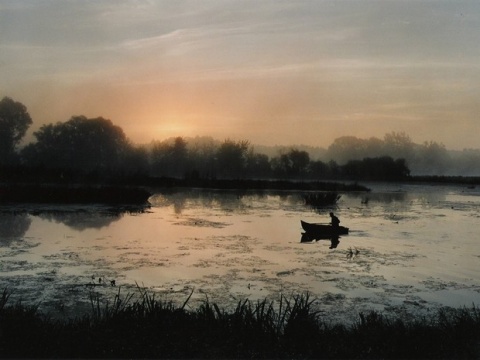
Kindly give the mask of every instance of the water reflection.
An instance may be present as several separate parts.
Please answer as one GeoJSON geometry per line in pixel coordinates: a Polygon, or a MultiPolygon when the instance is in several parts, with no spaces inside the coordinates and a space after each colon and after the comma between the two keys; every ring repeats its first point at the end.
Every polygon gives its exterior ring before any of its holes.
{"type": "Polygon", "coordinates": [[[15,207],[10,209],[2,208],[0,212],[0,246],[10,245],[13,240],[21,240],[29,229],[32,222],[31,216],[38,217],[45,220],[65,225],[77,231],[82,231],[91,228],[98,229],[110,226],[114,222],[119,220],[126,214],[139,213],[143,213],[150,207],[144,204],[139,206],[117,207],[91,206],[80,207],[70,206],[63,206],[54,208],[46,207],[37,207],[21,208],[15,207]]]}
{"type": "Polygon", "coordinates": [[[340,242],[340,236],[316,236],[314,237],[309,234],[303,232],[301,238],[300,242],[303,243],[308,243],[317,242],[321,240],[329,240],[330,244],[329,249],[336,249],[340,242]]]}
{"type": "Polygon", "coordinates": [[[253,206],[252,202],[259,201],[264,201],[270,199],[276,199],[283,207],[296,206],[306,206],[319,213],[336,209],[336,205],[322,206],[311,206],[305,203],[305,192],[301,191],[258,190],[236,190],[186,189],[160,190],[149,198],[149,200],[153,207],[173,207],[175,214],[179,215],[189,208],[218,208],[219,210],[231,212],[241,212],[253,206]]]}
{"type": "MultiPolygon", "coordinates": [[[[40,292],[46,298],[73,303],[83,296],[89,309],[89,289],[77,285],[91,282],[92,274],[109,280],[116,279],[116,285],[133,289],[137,281],[182,303],[192,290],[196,289],[191,301],[204,301],[206,294],[221,304],[228,304],[235,299],[246,297],[261,299],[281,293],[308,290],[320,298],[340,297],[339,301],[322,302],[329,309],[342,311],[351,304],[356,312],[359,306],[384,304],[388,306],[407,299],[429,296],[436,301],[442,301],[447,290],[469,292],[468,301],[478,299],[478,243],[474,225],[478,222],[480,197],[466,196],[448,189],[436,194],[433,188],[419,187],[406,192],[396,192],[396,185],[390,193],[387,188],[378,193],[343,193],[338,205],[338,215],[353,231],[341,238],[328,235],[316,238],[301,236],[300,218],[313,222],[327,221],[326,209],[319,215],[305,206],[302,192],[256,192],[210,191],[197,189],[159,192],[150,199],[152,207],[141,216],[126,216],[124,212],[109,212],[107,208],[85,206],[81,209],[67,206],[25,212],[0,218],[0,245],[18,249],[13,251],[3,248],[0,285],[16,281],[18,294],[27,299],[37,299],[40,292]],[[23,236],[28,240],[20,244],[7,242],[23,236]],[[35,242],[36,248],[31,251],[28,242],[35,242]],[[95,227],[98,231],[79,231],[95,227]]],[[[108,282],[93,288],[97,293],[116,295],[108,282]]]]}
{"type": "Polygon", "coordinates": [[[432,186],[431,188],[425,187],[421,189],[424,190],[425,188],[431,191],[426,191],[418,192],[399,189],[394,191],[372,191],[367,194],[358,192],[345,193],[343,198],[356,199],[360,199],[361,204],[368,205],[371,203],[388,204],[400,203],[406,205],[410,205],[412,201],[416,201],[423,205],[435,204],[446,200],[447,193],[444,189],[438,188],[438,189],[432,186]]]}
{"type": "Polygon", "coordinates": [[[262,192],[248,192],[244,190],[234,191],[218,191],[195,189],[187,190],[184,189],[180,190],[167,190],[156,193],[149,200],[153,207],[166,207],[173,206],[175,214],[180,215],[185,209],[194,207],[209,208],[218,208],[224,211],[230,211],[243,210],[247,206],[248,198],[261,198],[267,196],[262,192]]]}
{"type": "MultiPolygon", "coordinates": [[[[418,202],[417,194],[413,195],[404,191],[388,191],[376,193],[355,192],[351,193],[342,193],[338,203],[333,205],[321,206],[314,206],[305,203],[305,191],[277,191],[273,190],[253,191],[246,191],[191,189],[169,189],[156,192],[149,200],[153,207],[170,207],[177,217],[195,209],[216,209],[225,213],[238,214],[250,213],[267,204],[270,209],[279,208],[283,210],[302,211],[308,209],[313,212],[322,215],[341,209],[348,209],[359,206],[368,212],[374,211],[375,206],[386,206],[394,207],[395,211],[407,212],[411,209],[412,201],[418,202]]],[[[429,194],[432,202],[436,194],[429,194]]],[[[439,198],[434,200],[438,202],[439,198]]]]}
{"type": "Polygon", "coordinates": [[[69,213],[71,212],[63,213],[60,212],[56,213],[43,213],[37,216],[43,219],[63,224],[77,231],[82,231],[90,228],[99,229],[105,227],[107,227],[114,222],[119,220],[124,215],[121,213],[107,213],[107,214],[87,212],[77,212],[69,213]]]}
{"type": "Polygon", "coordinates": [[[63,224],[75,230],[80,231],[92,228],[99,229],[106,227],[119,220],[126,214],[139,213],[143,213],[147,210],[149,206],[143,205],[138,206],[118,207],[96,207],[77,209],[68,209],[52,211],[47,211],[36,213],[35,215],[43,219],[63,224]]]}
{"type": "Polygon", "coordinates": [[[0,246],[9,246],[14,241],[19,241],[24,237],[30,226],[31,220],[27,214],[23,213],[18,214],[14,213],[0,213],[0,246]]]}
{"type": "Polygon", "coordinates": [[[371,192],[367,193],[369,194],[355,192],[346,194],[345,195],[350,198],[356,199],[360,198],[362,204],[367,205],[371,202],[375,202],[384,204],[388,204],[396,202],[404,202],[407,197],[407,193],[402,191],[396,191],[394,192],[377,192],[379,193],[371,192]]]}
{"type": "Polygon", "coordinates": [[[445,194],[432,191],[422,195],[400,190],[396,191],[366,192],[354,192],[342,193],[340,198],[336,204],[318,206],[305,203],[305,191],[245,190],[238,191],[234,190],[176,189],[160,190],[152,196],[149,200],[153,207],[173,207],[175,214],[180,215],[189,208],[217,208],[224,211],[242,212],[252,206],[252,201],[261,201],[270,198],[275,198],[286,207],[291,206],[296,206],[306,207],[319,214],[324,214],[342,208],[359,205],[367,208],[371,205],[389,205],[398,207],[407,212],[414,200],[426,206],[440,202],[445,200],[445,194]]]}

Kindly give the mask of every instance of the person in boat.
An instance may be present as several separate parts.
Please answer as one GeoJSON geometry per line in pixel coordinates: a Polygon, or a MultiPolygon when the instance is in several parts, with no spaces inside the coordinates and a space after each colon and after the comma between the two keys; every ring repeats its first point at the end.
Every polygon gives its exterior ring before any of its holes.
{"type": "Polygon", "coordinates": [[[337,228],[339,227],[340,221],[337,216],[335,216],[333,212],[330,212],[331,222],[332,227],[337,228]]]}

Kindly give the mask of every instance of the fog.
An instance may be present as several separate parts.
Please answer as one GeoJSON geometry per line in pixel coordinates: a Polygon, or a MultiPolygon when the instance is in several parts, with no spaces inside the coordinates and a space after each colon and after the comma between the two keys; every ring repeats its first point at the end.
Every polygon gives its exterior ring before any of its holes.
{"type": "Polygon", "coordinates": [[[446,148],[444,144],[434,141],[425,141],[421,143],[415,143],[407,133],[388,133],[382,138],[373,137],[361,138],[354,136],[344,136],[337,138],[327,147],[316,147],[303,145],[287,146],[277,146],[273,147],[258,145],[255,149],[270,156],[274,156],[280,152],[284,152],[293,147],[294,148],[306,151],[310,154],[311,159],[327,162],[332,160],[342,165],[351,160],[358,160],[383,156],[389,156],[395,159],[400,158],[405,159],[412,175],[466,176],[480,176],[480,149],[474,149],[454,150],[446,148]]]}

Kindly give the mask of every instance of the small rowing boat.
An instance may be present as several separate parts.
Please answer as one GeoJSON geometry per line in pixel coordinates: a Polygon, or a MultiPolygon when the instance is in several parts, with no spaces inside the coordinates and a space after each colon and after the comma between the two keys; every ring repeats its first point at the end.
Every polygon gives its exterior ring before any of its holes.
{"type": "Polygon", "coordinates": [[[334,227],[332,225],[328,224],[309,223],[301,220],[301,224],[303,229],[304,229],[306,234],[313,238],[327,238],[333,236],[345,235],[348,234],[349,230],[348,228],[342,226],[334,227]]]}

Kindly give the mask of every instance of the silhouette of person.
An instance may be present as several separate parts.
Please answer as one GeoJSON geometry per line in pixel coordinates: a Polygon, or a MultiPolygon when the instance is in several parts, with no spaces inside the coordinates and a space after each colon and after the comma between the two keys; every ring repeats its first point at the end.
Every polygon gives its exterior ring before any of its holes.
{"type": "Polygon", "coordinates": [[[333,213],[334,212],[330,212],[331,222],[332,227],[337,228],[339,227],[340,221],[333,213]]]}

